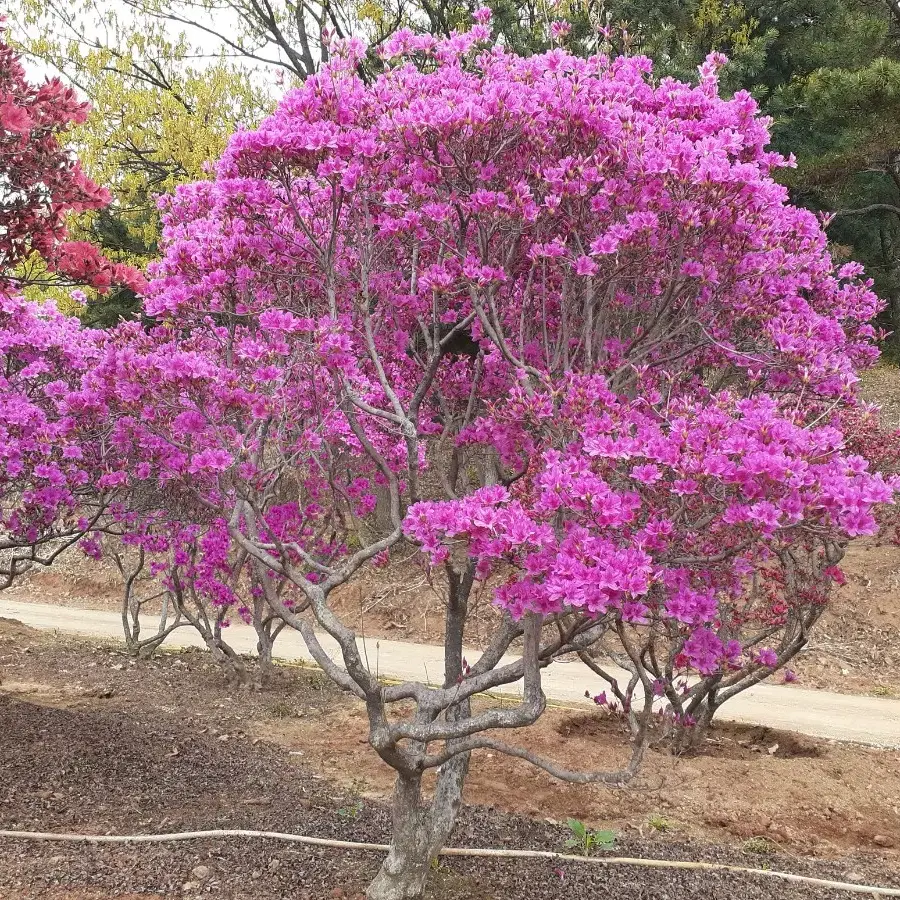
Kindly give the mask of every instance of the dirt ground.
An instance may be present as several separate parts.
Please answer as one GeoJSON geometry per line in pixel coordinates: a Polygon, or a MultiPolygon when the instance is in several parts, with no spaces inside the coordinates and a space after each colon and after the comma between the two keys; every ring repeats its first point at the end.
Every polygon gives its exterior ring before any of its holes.
{"type": "MultiPolygon", "coordinates": [[[[232,694],[205,654],[194,651],[134,662],[113,648],[81,641],[54,643],[50,637],[9,621],[0,625],[0,828],[123,833],[231,827],[278,830],[360,841],[385,841],[390,773],[367,746],[361,710],[314,671],[286,669],[266,691],[232,694]]],[[[561,849],[567,835],[560,823],[570,816],[617,831],[617,854],[702,859],[900,886],[900,756],[749,728],[719,728],[699,755],[680,759],[652,751],[639,784],[626,791],[564,785],[515,760],[477,754],[466,796],[467,806],[453,840],[456,845],[561,849]]],[[[86,900],[211,895],[232,900],[355,898],[379,863],[378,855],[319,850],[276,843],[226,840],[132,847],[71,845],[0,840],[0,900],[86,900]]],[[[564,891],[623,900],[684,900],[828,898],[830,892],[746,876],[583,866],[574,864],[449,859],[435,875],[432,900],[551,900],[564,891]]],[[[575,768],[614,767],[624,756],[625,738],[616,720],[555,708],[521,742],[575,768]]]]}
{"type": "Polygon", "coordinates": [[[900,366],[885,360],[880,364],[862,374],[860,386],[863,399],[880,407],[882,423],[885,427],[890,429],[900,427],[900,366]]]}
{"type": "Polygon", "coordinates": [[[865,693],[888,697],[900,697],[900,547],[865,538],[851,544],[841,565],[847,580],[845,585],[837,589],[828,609],[812,633],[809,645],[800,655],[795,664],[799,685],[846,693],[865,693]]]}

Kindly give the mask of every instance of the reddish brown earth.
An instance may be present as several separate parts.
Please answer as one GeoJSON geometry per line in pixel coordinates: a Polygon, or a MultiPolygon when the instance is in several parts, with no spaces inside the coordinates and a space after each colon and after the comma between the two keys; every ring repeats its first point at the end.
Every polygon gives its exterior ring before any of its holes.
{"type": "Polygon", "coordinates": [[[848,582],[838,590],[826,613],[813,631],[809,645],[795,667],[800,677],[799,683],[806,687],[822,688],[843,693],[870,693],[882,696],[900,696],[900,548],[870,538],[852,543],[842,564],[848,582]]]}

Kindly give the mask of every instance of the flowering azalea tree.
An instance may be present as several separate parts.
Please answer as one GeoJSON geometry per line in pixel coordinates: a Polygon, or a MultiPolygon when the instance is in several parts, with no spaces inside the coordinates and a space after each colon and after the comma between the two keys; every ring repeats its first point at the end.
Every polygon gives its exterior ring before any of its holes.
{"type": "MultiPolygon", "coordinates": [[[[271,659],[272,644],[284,623],[265,600],[266,590],[293,609],[297,593],[285,579],[274,580],[270,571],[231,540],[227,516],[242,495],[264,510],[273,539],[287,527],[323,553],[329,545],[328,515],[311,500],[301,509],[278,501],[287,492],[307,485],[314,493],[318,487],[313,473],[298,472],[294,464],[305,455],[306,430],[317,409],[313,406],[307,418],[301,405],[314,397],[313,385],[304,383],[303,360],[296,340],[291,348],[275,331],[268,338],[262,330],[237,326],[237,316],[223,312],[224,326],[210,317],[208,309],[192,309],[185,303],[177,330],[168,322],[146,331],[134,322],[119,327],[88,376],[85,386],[108,402],[112,424],[109,445],[118,465],[110,477],[123,487],[124,499],[107,510],[123,547],[130,550],[134,576],[146,568],[182,620],[194,626],[233,682],[249,684],[249,673],[222,633],[234,615],[255,625],[263,671],[271,659]],[[271,445],[285,448],[289,459],[272,458],[271,445]],[[302,379],[297,390],[290,382],[302,379]]],[[[108,548],[108,542],[92,538],[85,549],[100,558],[108,548]]],[[[157,597],[134,598],[137,606],[157,597]]]]}
{"type": "Polygon", "coordinates": [[[90,528],[96,528],[112,487],[104,478],[104,409],[98,398],[81,392],[81,379],[98,358],[100,335],[80,328],[77,320],[62,316],[52,304],[27,303],[17,291],[32,281],[31,271],[51,272],[69,284],[86,284],[103,291],[116,281],[139,289],[144,281],[136,270],[107,262],[90,244],[66,242],[65,218],[69,213],[105,205],[110,196],[86,178],[76,161],[60,142],[68,126],[84,119],[87,107],[57,79],[38,86],[28,83],[17,54],[3,41],[3,22],[0,18],[0,439],[0,550],[5,551],[0,568],[0,585],[6,585],[35,562],[47,564],[90,528]]]}
{"type": "Polygon", "coordinates": [[[29,302],[0,290],[0,518],[0,550],[4,551],[0,568],[0,586],[6,586],[35,563],[47,565],[91,528],[97,527],[108,498],[107,484],[103,480],[103,434],[107,430],[100,408],[80,392],[80,379],[95,361],[97,335],[82,330],[77,320],[62,315],[53,307],[29,302]]]}
{"type": "Polygon", "coordinates": [[[372,748],[396,771],[392,849],[368,893],[371,900],[421,898],[431,859],[452,832],[472,751],[486,748],[522,757],[563,779],[620,785],[635,777],[659,708],[677,733],[706,722],[728,697],[783,665],[800,648],[824,605],[847,539],[874,530],[873,510],[892,499],[894,485],[845,445],[839,417],[856,406],[856,371],[875,360],[875,298],[855,265],[834,269],[816,218],[789,205],[771,170],[789,162],[765,150],[769,134],[750,96],[718,97],[715,57],[702,68],[698,87],[653,78],[647,59],[576,58],[560,50],[524,59],[492,44],[486,10],[470,32],[441,41],[400,31],[384,49],[385,73],[367,86],[356,73],[361,48],[351,42],[258,128],[234,136],[213,181],[179,189],[165,208],[165,252],[145,300],[155,328],[121,327],[87,377],[86,387],[108,405],[115,424],[108,443],[118,461],[108,480],[125,494],[116,518],[177,589],[192,592],[214,608],[253,617],[256,606],[300,632],[327,675],[366,704],[372,748]],[[383,685],[329,601],[334,591],[388,555],[403,538],[420,543],[425,561],[441,570],[447,594],[443,683],[383,685]],[[633,717],[632,755],[619,772],[575,772],[500,740],[496,733],[534,723],[546,708],[540,674],[558,655],[576,652],[604,673],[603,652],[628,669],[627,685],[610,676],[612,697],[633,717]],[[477,659],[463,652],[471,591],[487,582],[503,617],[477,659]],[[520,682],[521,701],[499,707],[472,704],[478,694],[520,682]],[[328,657],[318,631],[337,640],[341,659],[328,657]],[[437,770],[432,797],[423,797],[423,775],[437,770]]]}

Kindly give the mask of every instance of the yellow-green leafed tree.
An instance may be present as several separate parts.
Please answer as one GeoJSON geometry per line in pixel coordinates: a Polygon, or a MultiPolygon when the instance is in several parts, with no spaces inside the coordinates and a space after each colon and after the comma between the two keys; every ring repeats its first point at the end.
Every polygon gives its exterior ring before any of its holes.
{"type": "MultiPolygon", "coordinates": [[[[12,36],[34,62],[52,72],[60,72],[91,101],[92,111],[86,123],[70,132],[71,144],[89,175],[112,192],[115,201],[108,209],[79,217],[71,226],[72,234],[100,243],[109,257],[143,267],[156,256],[160,231],[157,199],[180,184],[204,178],[237,126],[254,124],[273,107],[285,79],[228,58],[219,47],[209,56],[181,35],[171,36],[171,27],[147,17],[125,19],[108,10],[98,17],[94,3],[59,7],[46,0],[25,0],[13,26],[12,36]]],[[[82,315],[89,323],[106,326],[137,313],[137,298],[125,289],[104,297],[90,296],[82,315]]],[[[41,285],[42,295],[61,292],[41,285]]]]}

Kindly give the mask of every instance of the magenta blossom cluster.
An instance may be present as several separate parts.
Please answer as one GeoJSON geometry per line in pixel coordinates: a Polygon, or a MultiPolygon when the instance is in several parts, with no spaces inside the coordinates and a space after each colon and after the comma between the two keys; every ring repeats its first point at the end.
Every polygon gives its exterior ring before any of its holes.
{"type": "Polygon", "coordinates": [[[98,482],[105,464],[102,441],[106,423],[82,392],[82,379],[95,363],[99,353],[100,334],[81,329],[77,321],[60,313],[52,303],[38,304],[0,291],[0,519],[6,548],[38,544],[75,528],[96,508],[98,482]]]}
{"type": "Polygon", "coordinates": [[[455,563],[454,546],[497,586],[496,601],[516,616],[578,614],[663,633],[680,666],[711,672],[745,664],[770,668],[767,646],[752,636],[789,620],[794,605],[823,603],[841,543],[873,530],[876,507],[892,501],[894,487],[848,448],[839,424],[856,406],[858,371],[876,359],[875,297],[857,265],[834,266],[816,217],[791,205],[772,173],[791,162],[769,151],[767,125],[749,94],[720,98],[716,78],[721,58],[706,60],[695,86],[655,77],[646,58],[577,58],[561,49],[523,58],[492,42],[485,14],[471,31],[442,40],[399,32],[383,50],[385,72],[369,84],[358,76],[359,45],[351,40],[256,129],[235,134],[209,182],[185,186],[163,202],[164,256],[154,268],[144,307],[155,326],[123,325],[104,343],[78,391],[86,408],[102,410],[109,422],[108,454],[94,484],[125,495],[116,518],[150,548],[161,531],[189,528],[190,561],[170,543],[157,553],[220,605],[236,603],[222,568],[246,557],[318,597],[312,586],[342,584],[362,565],[381,561],[405,530],[437,562],[455,563]]]}
{"type": "MultiPolygon", "coordinates": [[[[651,404],[645,396],[632,401],[612,394],[601,376],[570,378],[554,398],[520,391],[490,408],[490,422],[500,421],[503,451],[529,453],[529,469],[510,487],[486,487],[456,501],[421,502],[410,508],[404,527],[436,564],[446,560],[455,544],[477,559],[481,577],[500,576],[495,599],[517,617],[528,611],[549,615],[575,611],[618,618],[634,626],[666,624],[682,635],[684,661],[705,675],[733,664],[745,649],[737,639],[738,616],[776,617],[782,613],[767,595],[748,605],[748,577],[767,566],[786,547],[812,548],[876,531],[874,509],[891,502],[898,483],[870,470],[866,459],[844,452],[843,434],[831,425],[806,426],[793,408],[765,395],[742,399],[726,394],[651,404]]],[[[760,665],[775,667],[777,654],[768,647],[755,654],[760,665]]]]}
{"type": "MultiPolygon", "coordinates": [[[[220,163],[216,181],[179,189],[166,214],[167,251],[148,299],[148,313],[178,317],[191,308],[257,315],[276,307],[310,321],[332,320],[328,360],[338,368],[365,368],[372,351],[361,337],[359,291],[379,321],[372,335],[398,396],[420,373],[414,349],[426,321],[465,327],[486,357],[480,393],[502,395],[522,372],[608,371],[637,366],[652,382],[658,367],[681,383],[712,367],[733,368],[760,388],[829,398],[850,396],[858,368],[875,359],[871,320],[878,303],[854,264],[835,270],[815,216],[787,204],[787,191],[772,178],[772,168],[789,162],[767,150],[767,124],[747,93],[724,101],[717,94],[715,57],[703,67],[699,87],[653,78],[646,58],[576,58],[560,50],[523,59],[489,43],[484,25],[446,43],[399,33],[386,54],[397,62],[370,87],[357,77],[352,58],[339,58],[292,93],[257,130],[237,133],[220,163]],[[408,56],[428,60],[420,68],[408,56]]],[[[466,394],[473,372],[445,358],[441,373],[448,399],[466,394]]]]}

